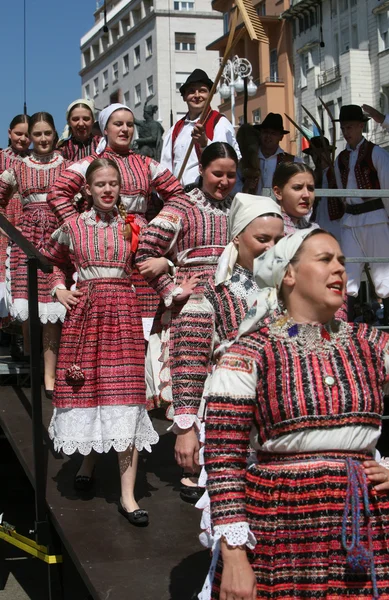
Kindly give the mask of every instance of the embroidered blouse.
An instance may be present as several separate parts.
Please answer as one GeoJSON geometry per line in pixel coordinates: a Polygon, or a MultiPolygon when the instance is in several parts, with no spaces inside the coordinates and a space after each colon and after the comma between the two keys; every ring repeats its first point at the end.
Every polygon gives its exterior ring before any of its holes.
{"type": "Polygon", "coordinates": [[[101,278],[126,278],[131,276],[133,268],[133,255],[130,242],[124,239],[123,234],[124,223],[116,208],[108,213],[99,211],[94,207],[90,210],[70,219],[52,234],[51,238],[43,253],[56,265],[49,277],[50,286],[53,294],[57,288],[66,289],[66,275],[71,262],[77,271],[79,281],[101,278]]]}
{"type": "Polygon", "coordinates": [[[218,536],[232,525],[232,530],[249,532],[245,514],[245,482],[247,450],[251,428],[255,425],[259,445],[262,451],[277,452],[307,452],[344,449],[362,452],[372,452],[379,437],[383,404],[383,385],[387,379],[389,335],[364,324],[358,325],[335,321],[329,326],[292,324],[284,317],[277,317],[261,330],[243,338],[222,357],[213,375],[207,405],[205,463],[208,476],[207,485],[211,500],[211,514],[218,536]]]}
{"type": "MultiPolygon", "coordinates": [[[[168,273],[149,280],[150,285],[158,292],[163,299],[166,306],[170,306],[176,286],[192,271],[201,272],[203,287],[209,276],[215,271],[218,260],[228,241],[228,216],[231,203],[230,196],[219,202],[207,196],[200,189],[196,188],[182,199],[170,201],[142,232],[136,258],[137,263],[144,261],[148,258],[166,256],[177,266],[176,281],[168,273]]],[[[200,288],[195,291],[200,292],[200,288]]]]}
{"type": "Polygon", "coordinates": [[[80,160],[95,153],[100,140],[100,136],[91,136],[84,142],[78,141],[72,136],[63,142],[56,150],[67,160],[71,162],[75,162],[80,160]]]}

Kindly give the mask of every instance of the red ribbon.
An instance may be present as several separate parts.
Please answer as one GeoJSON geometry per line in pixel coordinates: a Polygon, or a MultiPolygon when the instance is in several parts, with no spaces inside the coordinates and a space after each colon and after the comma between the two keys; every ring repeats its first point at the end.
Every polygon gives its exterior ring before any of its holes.
{"type": "Polygon", "coordinates": [[[131,241],[131,250],[134,254],[135,253],[137,249],[139,241],[140,226],[136,223],[135,219],[135,215],[131,214],[130,214],[126,216],[125,222],[126,226],[128,223],[131,227],[132,232],[131,241]]]}

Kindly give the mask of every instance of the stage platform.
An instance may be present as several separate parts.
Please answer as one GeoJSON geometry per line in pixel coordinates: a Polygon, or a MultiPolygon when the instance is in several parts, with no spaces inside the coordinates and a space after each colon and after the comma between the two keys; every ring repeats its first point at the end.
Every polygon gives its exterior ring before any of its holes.
{"type": "MultiPolygon", "coordinates": [[[[178,493],[180,471],[175,464],[173,456],[174,436],[166,432],[167,424],[161,412],[153,417],[153,422],[160,435],[160,440],[151,455],[141,452],[137,485],[137,497],[141,506],[150,512],[150,526],[141,529],[131,526],[117,511],[120,489],[117,457],[114,451],[100,457],[96,469],[96,488],[94,497],[82,498],[73,490],[73,479],[80,462],[81,456],[68,457],[55,453],[45,430],[45,451],[47,474],[47,501],[51,520],[64,548],[64,573],[70,573],[74,566],[85,585],[76,586],[77,577],[65,578],[65,599],[78,600],[89,598],[100,600],[194,600],[201,588],[209,565],[209,553],[202,548],[198,540],[200,512],[192,506],[181,502],[178,493]]],[[[33,460],[30,389],[2,386],[0,390],[0,425],[33,486],[33,460]]],[[[52,413],[51,402],[43,398],[43,422],[46,429],[52,413]]],[[[19,528],[14,514],[12,524],[19,528]]]]}

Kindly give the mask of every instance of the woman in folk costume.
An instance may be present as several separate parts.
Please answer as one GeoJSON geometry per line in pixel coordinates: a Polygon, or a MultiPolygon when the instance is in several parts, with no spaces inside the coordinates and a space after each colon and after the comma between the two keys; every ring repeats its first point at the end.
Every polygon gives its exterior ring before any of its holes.
{"type": "MultiPolygon", "coordinates": [[[[47,196],[55,181],[66,167],[66,163],[63,157],[54,151],[56,132],[52,116],[44,111],[31,116],[29,126],[29,136],[33,145],[31,154],[18,163],[14,162],[12,168],[5,171],[0,177],[0,206],[6,207],[10,199],[17,190],[20,195],[23,209],[18,225],[23,235],[39,250],[43,249],[52,232],[58,227],[58,223],[47,202],[47,196]]],[[[60,334],[60,324],[65,318],[65,308],[51,296],[48,280],[48,275],[38,271],[38,297],[40,321],[43,325],[44,379],[47,397],[52,397],[55,375],[56,358],[60,334]]],[[[17,245],[11,243],[8,249],[6,284],[7,303],[11,317],[22,322],[25,355],[29,355],[27,266],[25,254],[17,245]]]]}
{"type": "MultiPolygon", "coordinates": [[[[21,114],[15,116],[12,120],[8,129],[9,143],[8,147],[4,150],[0,150],[0,175],[6,170],[13,167],[14,163],[16,164],[28,155],[28,150],[30,143],[29,132],[28,134],[29,119],[28,115],[21,114]]],[[[8,238],[0,229],[0,317],[3,326],[7,320],[8,312],[5,302],[5,273],[6,251],[8,244],[8,238]]],[[[1,207],[0,211],[13,225],[17,225],[22,213],[22,206],[19,194],[15,193],[5,208],[1,207]]]]}
{"type": "Polygon", "coordinates": [[[132,280],[134,256],[138,242],[139,228],[135,223],[126,223],[126,212],[119,198],[121,173],[116,163],[103,157],[92,162],[86,171],[86,192],[93,197],[93,205],[90,210],[68,219],[51,237],[45,251],[46,256],[57,265],[51,278],[52,291],[68,311],[62,333],[54,394],[54,412],[49,431],[56,450],[70,455],[77,451],[84,455],[84,460],[75,480],[75,488],[80,491],[90,490],[93,484],[93,472],[97,453],[108,452],[112,447],[118,452],[121,480],[121,495],[119,510],[133,525],[148,525],[148,513],[140,509],[134,497],[134,491],[139,451],[146,448],[149,452],[158,439],[145,408],[144,345],[140,310],[132,280]],[[68,291],[65,286],[66,272],[71,263],[77,268],[77,291],[68,291]]]}
{"type": "Polygon", "coordinates": [[[93,100],[83,99],[77,99],[68,106],[66,113],[66,119],[67,123],[57,145],[57,148],[65,159],[74,162],[95,153],[96,149],[102,136],[93,135],[92,131],[95,119],[95,112],[93,100]]]}
{"type": "Polygon", "coordinates": [[[319,226],[315,223],[311,223],[309,219],[315,199],[315,183],[314,174],[311,168],[303,163],[284,162],[278,165],[274,173],[272,186],[275,197],[281,205],[285,228],[285,234],[292,233],[298,229],[313,229],[319,226]]]}
{"type": "MultiPolygon", "coordinates": [[[[117,164],[121,174],[121,201],[126,211],[129,222],[142,227],[147,224],[146,213],[153,211],[152,200],[152,190],[156,190],[164,201],[182,198],[183,190],[177,179],[166,169],[149,157],[137,155],[130,148],[134,133],[134,115],[130,108],[119,103],[108,106],[99,113],[99,122],[100,128],[104,135],[100,142],[95,155],[86,157],[70,166],[56,182],[52,189],[48,200],[51,208],[61,223],[67,219],[78,214],[72,198],[83,190],[85,183],[85,174],[89,165],[96,157],[109,158],[117,164]]],[[[141,307],[142,318],[147,319],[153,318],[158,301],[156,294],[146,283],[136,270],[132,277],[141,307]]],[[[161,268],[167,268],[166,260],[160,261],[161,268]]]]}
{"type": "MultiPolygon", "coordinates": [[[[205,414],[204,400],[209,384],[213,362],[222,344],[233,339],[237,333],[239,325],[246,313],[253,297],[258,289],[253,278],[253,260],[274,245],[283,235],[283,223],[279,205],[270,198],[240,193],[235,196],[232,203],[229,218],[230,243],[226,247],[219,260],[215,275],[207,281],[202,295],[193,294],[182,309],[180,327],[176,334],[174,348],[172,355],[172,383],[174,414],[174,425],[173,430],[177,435],[175,448],[176,460],[188,473],[184,473],[184,477],[197,472],[199,468],[199,434],[205,414]]],[[[204,491],[204,481],[200,481],[199,487],[181,485],[181,498],[192,503],[197,501],[204,491]]]]}
{"type": "Polygon", "coordinates": [[[205,459],[214,538],[213,560],[208,578],[200,598],[253,600],[257,598],[389,598],[389,543],[387,533],[389,525],[389,471],[371,459],[380,434],[383,405],[383,386],[387,379],[389,335],[371,327],[336,321],[333,316],[342,303],[346,285],[345,260],[338,243],[332,235],[318,229],[313,231],[302,230],[284,238],[254,262],[254,277],[260,290],[254,303],[239,329],[238,340],[220,360],[212,377],[207,404],[205,459]],[[253,430],[258,461],[247,468],[247,448],[253,430]],[[284,315],[277,312],[280,297],[285,308],[284,315]]]}
{"type": "Polygon", "coordinates": [[[170,358],[176,342],[176,335],[181,326],[182,310],[192,291],[201,294],[207,280],[215,271],[218,260],[228,242],[228,217],[231,201],[229,194],[234,186],[238,159],[234,150],[228,143],[214,142],[203,151],[200,164],[201,180],[198,188],[194,188],[184,199],[180,198],[176,201],[170,201],[142,232],[136,259],[138,267],[161,297],[161,302],[154,323],[148,346],[146,364],[146,373],[147,395],[150,406],[159,406],[162,402],[171,404],[172,398],[170,367],[170,358]],[[174,263],[176,272],[172,275],[166,273],[155,275],[143,269],[146,259],[166,257],[174,263]]]}

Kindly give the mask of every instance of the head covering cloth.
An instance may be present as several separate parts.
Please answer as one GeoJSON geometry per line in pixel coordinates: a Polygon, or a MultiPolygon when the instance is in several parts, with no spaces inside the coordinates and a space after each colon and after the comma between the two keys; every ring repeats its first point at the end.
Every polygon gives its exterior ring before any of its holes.
{"type": "Polygon", "coordinates": [[[313,230],[297,230],[296,232],[281,239],[276,245],[254,260],[254,267],[253,271],[254,279],[258,286],[259,290],[252,305],[240,325],[237,336],[234,341],[236,341],[241,337],[257,330],[264,319],[272,314],[279,306],[278,297],[288,266],[307,236],[311,234],[313,230]]]}
{"type": "Polygon", "coordinates": [[[276,214],[282,217],[280,206],[270,197],[258,196],[238,192],[235,196],[230,208],[229,219],[229,235],[230,243],[227,245],[219,259],[217,269],[215,275],[215,283],[218,285],[230,279],[238,257],[238,250],[233,241],[234,238],[238,235],[256,218],[269,214],[276,214]]]}
{"type": "Polygon", "coordinates": [[[66,113],[66,118],[67,124],[66,124],[62,133],[59,139],[59,142],[68,140],[72,136],[70,125],[69,127],[68,121],[71,110],[77,105],[82,104],[90,110],[92,114],[93,122],[95,119],[95,106],[93,100],[81,98],[71,102],[67,108],[66,113]]]}
{"type": "MultiPolygon", "coordinates": [[[[124,109],[129,111],[133,116],[135,120],[134,112],[127,106],[123,104],[119,103],[113,103],[101,111],[98,118],[100,129],[103,135],[97,147],[96,152],[97,154],[101,154],[105,149],[107,145],[107,137],[104,133],[104,129],[105,130],[110,117],[115,111],[124,109]]],[[[137,137],[134,135],[133,140],[137,137]]]]}

